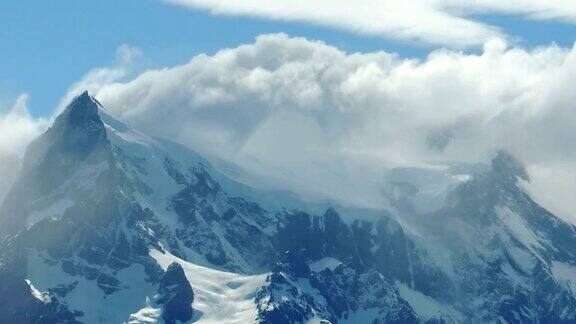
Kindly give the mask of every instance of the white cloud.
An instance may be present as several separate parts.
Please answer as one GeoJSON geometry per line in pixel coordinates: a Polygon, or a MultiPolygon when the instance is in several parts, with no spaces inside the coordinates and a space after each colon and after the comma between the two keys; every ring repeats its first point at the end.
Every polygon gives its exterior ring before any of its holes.
{"type": "Polygon", "coordinates": [[[0,138],[0,155],[22,155],[28,143],[36,137],[47,127],[48,121],[42,118],[35,118],[30,115],[27,108],[28,95],[24,94],[19,97],[9,111],[4,114],[0,114],[0,131],[2,135],[0,138]]]}
{"type": "Polygon", "coordinates": [[[382,36],[387,38],[463,47],[480,44],[493,37],[502,35],[497,28],[448,13],[441,8],[442,1],[410,0],[397,1],[389,0],[374,1],[370,0],[347,1],[343,0],[325,0],[311,1],[303,0],[289,1],[275,0],[266,2],[255,0],[225,0],[221,1],[199,0],[165,0],[169,2],[197,9],[207,10],[213,14],[220,15],[232,15],[247,16],[277,20],[295,21],[333,27],[368,35],[382,36]]]}
{"type": "MultiPolygon", "coordinates": [[[[528,51],[518,48],[509,48],[502,39],[487,42],[482,53],[477,55],[447,50],[434,51],[422,61],[404,59],[388,53],[348,54],[322,43],[279,34],[260,36],[255,43],[221,51],[212,56],[198,55],[185,65],[146,72],[129,81],[108,84],[92,91],[110,111],[144,131],[177,140],[201,152],[238,164],[274,185],[312,195],[326,196],[361,205],[375,206],[383,202],[378,189],[384,170],[397,166],[430,166],[430,162],[451,160],[465,162],[485,161],[498,149],[508,149],[531,167],[538,166],[540,175],[555,171],[553,165],[576,165],[576,152],[573,148],[576,138],[575,93],[576,50],[549,46],[528,51]]],[[[570,201],[560,201],[565,211],[575,207],[570,201]]],[[[553,176],[544,187],[554,187],[553,176]]]]}
{"type": "Polygon", "coordinates": [[[17,175],[20,167],[20,158],[29,142],[39,135],[48,126],[48,120],[41,118],[34,118],[29,114],[26,106],[28,98],[28,95],[21,95],[7,113],[0,113],[0,142],[0,203],[11,186],[17,175]]]}
{"type": "Polygon", "coordinates": [[[121,80],[129,75],[132,70],[134,64],[140,60],[142,56],[142,52],[137,48],[130,45],[125,44],[118,47],[116,51],[116,61],[113,67],[105,67],[95,68],[91,70],[79,81],[73,84],[61,100],[56,108],[56,115],[63,111],[64,109],[76,95],[86,90],[92,92],[110,83],[121,80]]]}
{"type": "Polygon", "coordinates": [[[571,23],[576,23],[576,2],[569,0],[553,0],[549,1],[531,0],[506,0],[508,1],[492,0],[469,1],[465,0],[445,0],[444,2],[447,8],[453,7],[462,11],[473,12],[486,12],[493,13],[516,14],[524,15],[531,19],[542,20],[556,20],[571,23]]]}
{"type": "Polygon", "coordinates": [[[168,2],[196,9],[205,10],[216,15],[227,15],[248,16],[276,20],[296,21],[338,28],[354,32],[394,39],[413,41],[461,48],[471,46],[480,45],[494,37],[505,38],[503,34],[498,28],[471,18],[472,14],[489,13],[522,15],[530,19],[552,19],[576,24],[576,3],[572,0],[555,0],[551,1],[531,0],[408,0],[319,0],[315,1],[303,0],[273,0],[269,1],[247,0],[163,0],[168,2]]]}
{"type": "Polygon", "coordinates": [[[576,186],[576,172],[573,161],[558,163],[548,162],[542,165],[538,164],[530,165],[528,169],[531,179],[529,183],[526,183],[526,187],[535,200],[555,214],[576,220],[576,204],[573,199],[576,186]]]}

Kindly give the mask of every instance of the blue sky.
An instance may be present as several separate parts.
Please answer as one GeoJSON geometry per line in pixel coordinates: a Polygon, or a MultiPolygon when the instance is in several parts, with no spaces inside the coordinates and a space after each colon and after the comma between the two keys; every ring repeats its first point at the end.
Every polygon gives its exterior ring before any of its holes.
{"type": "MultiPolygon", "coordinates": [[[[332,27],[319,27],[315,25],[297,22],[275,21],[249,17],[216,16],[206,12],[153,0],[112,0],[90,1],[67,0],[53,1],[20,0],[0,2],[0,49],[0,99],[10,102],[23,92],[30,95],[29,109],[34,116],[48,115],[72,83],[78,80],[91,68],[109,65],[114,62],[116,49],[123,44],[135,46],[143,52],[146,67],[154,68],[174,65],[185,62],[198,53],[212,53],[220,49],[250,42],[259,34],[283,32],[293,36],[302,36],[323,41],[349,52],[368,52],[378,50],[395,52],[404,57],[423,57],[436,46],[414,42],[393,40],[378,36],[367,36],[332,27]]],[[[520,40],[520,46],[532,47],[553,42],[565,47],[571,47],[576,33],[576,26],[552,21],[530,21],[518,15],[493,15],[475,16],[475,19],[500,27],[509,35],[520,40]]]]}

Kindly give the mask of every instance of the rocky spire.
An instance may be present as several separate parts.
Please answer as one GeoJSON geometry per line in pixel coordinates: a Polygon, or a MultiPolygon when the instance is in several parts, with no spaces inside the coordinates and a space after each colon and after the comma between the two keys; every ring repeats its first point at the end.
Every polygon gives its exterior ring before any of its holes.
{"type": "Polygon", "coordinates": [[[74,99],[56,119],[52,127],[30,144],[27,150],[24,161],[25,163],[24,168],[27,170],[35,167],[40,163],[46,162],[48,157],[57,152],[58,155],[63,155],[72,160],[83,160],[98,147],[102,147],[107,142],[106,137],[106,130],[103,122],[99,114],[100,104],[86,91],[74,98],[74,99]]]}
{"type": "Polygon", "coordinates": [[[496,155],[492,160],[492,170],[493,174],[503,177],[513,179],[515,182],[516,177],[528,181],[529,177],[524,167],[524,165],[508,152],[501,150],[496,155]]]}

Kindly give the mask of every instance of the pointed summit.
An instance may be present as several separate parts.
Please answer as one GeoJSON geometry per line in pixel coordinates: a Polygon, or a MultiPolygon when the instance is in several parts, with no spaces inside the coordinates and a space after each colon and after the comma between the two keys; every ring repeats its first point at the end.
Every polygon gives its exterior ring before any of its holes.
{"type": "Polygon", "coordinates": [[[5,218],[4,222],[0,218],[0,235],[21,229],[25,226],[26,219],[19,216],[21,206],[27,206],[29,201],[35,201],[36,197],[48,196],[51,192],[62,185],[77,173],[78,169],[89,164],[105,163],[112,165],[112,153],[107,136],[106,128],[99,114],[99,104],[86,91],[75,98],[57,118],[52,126],[28,145],[23,161],[19,179],[6,198],[3,205],[5,218]]]}
{"type": "Polygon", "coordinates": [[[83,93],[75,97],[60,116],[58,116],[51,129],[52,132],[58,134],[64,142],[66,148],[79,152],[89,150],[96,144],[102,141],[106,136],[105,126],[99,114],[99,105],[97,101],[89,95],[88,91],[84,91],[83,93]]]}
{"type": "Polygon", "coordinates": [[[62,155],[69,159],[84,159],[98,147],[102,147],[106,145],[107,139],[105,126],[99,114],[99,110],[100,104],[85,91],[83,93],[75,97],[72,101],[56,119],[51,127],[42,135],[30,144],[27,150],[25,161],[25,169],[29,169],[46,160],[48,156],[62,155]]]}
{"type": "Polygon", "coordinates": [[[88,91],[84,91],[84,92],[74,98],[71,103],[67,106],[62,114],[56,119],[55,125],[62,122],[62,120],[66,120],[66,123],[77,124],[75,125],[81,124],[99,119],[98,113],[99,105],[97,101],[89,95],[88,91]]]}
{"type": "Polygon", "coordinates": [[[516,177],[528,181],[529,177],[527,173],[523,164],[507,151],[500,150],[492,160],[492,172],[499,176],[508,178],[512,178],[515,180],[516,177]]]}

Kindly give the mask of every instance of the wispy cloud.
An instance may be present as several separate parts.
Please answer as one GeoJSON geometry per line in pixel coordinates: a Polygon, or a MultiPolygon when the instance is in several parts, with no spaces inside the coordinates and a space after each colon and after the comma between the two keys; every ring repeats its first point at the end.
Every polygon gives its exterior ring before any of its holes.
{"type": "Polygon", "coordinates": [[[94,68],[86,73],[79,81],[71,85],[67,92],[60,101],[56,108],[55,115],[59,114],[70,102],[75,96],[82,92],[87,90],[91,92],[101,88],[106,85],[120,80],[128,76],[133,69],[134,64],[140,60],[142,56],[142,52],[136,47],[124,44],[117,48],[116,53],[116,61],[114,65],[110,67],[100,67],[94,68]]]}
{"type": "Polygon", "coordinates": [[[492,13],[511,14],[524,15],[527,19],[544,20],[553,20],[562,21],[568,23],[576,23],[576,2],[569,0],[553,0],[549,1],[531,0],[509,0],[505,1],[495,0],[479,0],[475,1],[459,0],[442,0],[441,3],[448,9],[457,9],[464,14],[469,13],[492,13]]]}
{"type": "Polygon", "coordinates": [[[27,107],[28,98],[28,94],[21,94],[6,114],[0,114],[0,128],[2,135],[0,138],[0,156],[11,155],[22,155],[28,143],[42,132],[48,125],[48,120],[44,118],[35,118],[29,114],[27,107]]]}
{"type": "Polygon", "coordinates": [[[274,20],[282,20],[309,23],[337,28],[368,35],[374,35],[386,38],[459,48],[481,45],[491,38],[507,38],[506,34],[498,28],[472,18],[473,14],[488,13],[522,15],[530,19],[551,19],[572,23],[576,23],[576,2],[569,0],[542,1],[536,0],[474,0],[337,0],[319,0],[315,1],[301,0],[271,0],[267,1],[251,0],[163,0],[171,3],[209,12],[216,15],[225,15],[248,16],[274,20]]]}
{"type": "Polygon", "coordinates": [[[0,204],[5,195],[12,185],[18,174],[20,166],[20,158],[29,142],[38,136],[48,125],[48,120],[43,118],[35,118],[28,113],[27,105],[28,95],[24,94],[19,97],[11,108],[4,114],[0,113],[0,150],[0,204]]]}

